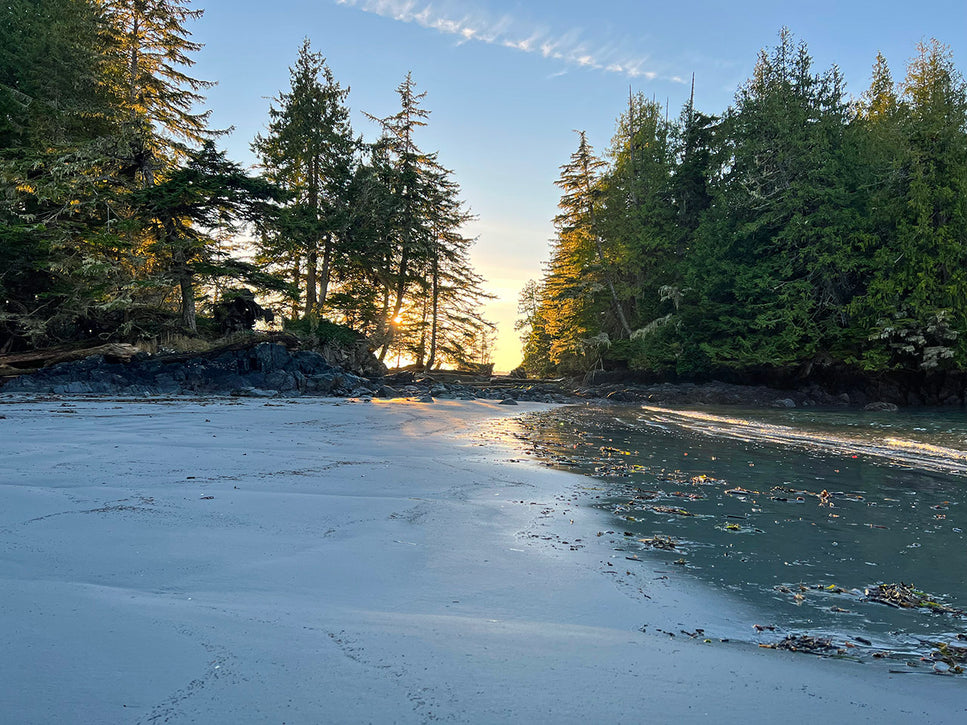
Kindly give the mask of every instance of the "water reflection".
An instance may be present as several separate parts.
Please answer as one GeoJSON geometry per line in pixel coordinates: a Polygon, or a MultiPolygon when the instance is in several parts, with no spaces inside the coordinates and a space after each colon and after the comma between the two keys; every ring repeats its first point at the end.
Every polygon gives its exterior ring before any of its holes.
{"type": "Polygon", "coordinates": [[[865,588],[878,584],[910,582],[953,609],[967,608],[967,559],[962,520],[967,490],[967,422],[962,413],[920,411],[911,415],[804,411],[675,410],[635,406],[611,406],[599,408],[564,408],[523,419],[521,432],[547,461],[609,480],[608,493],[594,504],[610,511],[621,548],[638,555],[661,557],[682,565],[681,570],[744,598],[761,611],[762,623],[778,629],[870,642],[868,649],[910,654],[922,650],[924,640],[956,641],[965,631],[964,617],[918,609],[899,609],[865,600],[865,588]],[[675,544],[656,548],[655,539],[675,544]]]}

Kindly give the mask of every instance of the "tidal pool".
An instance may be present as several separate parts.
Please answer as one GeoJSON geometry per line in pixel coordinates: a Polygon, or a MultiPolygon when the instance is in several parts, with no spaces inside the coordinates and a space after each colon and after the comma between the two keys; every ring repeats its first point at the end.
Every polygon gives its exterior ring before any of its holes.
{"type": "MultiPolygon", "coordinates": [[[[841,655],[905,659],[912,665],[941,641],[953,648],[967,646],[967,552],[964,515],[967,510],[967,415],[961,410],[922,410],[898,413],[712,408],[685,410],[625,405],[563,408],[522,418],[518,432],[547,463],[598,477],[604,484],[593,505],[608,512],[615,546],[635,557],[666,559],[677,571],[733,593],[753,606],[760,618],[756,623],[738,623],[734,635],[770,644],[792,634],[832,639],[841,655]],[[923,593],[924,607],[894,607],[877,601],[875,586],[906,583],[923,593]]],[[[945,664],[934,659],[935,671],[946,671],[945,664]]],[[[958,658],[944,656],[955,670],[958,658]]]]}

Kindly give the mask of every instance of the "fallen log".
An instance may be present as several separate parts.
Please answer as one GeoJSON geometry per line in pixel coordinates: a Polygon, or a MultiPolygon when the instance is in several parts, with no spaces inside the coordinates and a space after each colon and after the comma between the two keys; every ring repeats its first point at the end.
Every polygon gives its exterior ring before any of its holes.
{"type": "Polygon", "coordinates": [[[0,356],[0,371],[5,371],[1,374],[19,374],[63,362],[69,362],[79,360],[96,355],[103,355],[107,360],[129,362],[132,356],[138,353],[139,349],[132,345],[121,343],[111,343],[93,347],[77,348],[53,348],[0,356]]]}

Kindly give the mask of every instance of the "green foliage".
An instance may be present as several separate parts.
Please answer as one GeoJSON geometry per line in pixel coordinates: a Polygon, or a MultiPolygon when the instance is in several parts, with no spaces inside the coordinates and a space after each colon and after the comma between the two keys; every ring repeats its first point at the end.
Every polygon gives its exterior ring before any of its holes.
{"type": "Polygon", "coordinates": [[[328,320],[322,319],[315,315],[308,315],[300,318],[285,319],[283,324],[284,330],[313,341],[317,344],[334,343],[341,346],[352,346],[360,341],[361,336],[358,332],[347,326],[338,324],[328,320]]]}
{"type": "MultiPolygon", "coordinates": [[[[677,124],[667,127],[654,105],[631,97],[628,113],[620,118],[608,163],[585,193],[584,216],[559,227],[545,279],[535,287],[537,304],[524,310],[525,358],[532,370],[565,372],[600,361],[579,348],[581,341],[596,341],[606,363],[659,373],[701,376],[721,371],[836,364],[875,369],[929,370],[967,366],[967,89],[946,48],[937,42],[921,44],[902,84],[895,85],[884,57],[877,56],[871,87],[855,105],[846,100],[843,80],[836,67],[817,73],[807,49],[784,28],[774,49],[761,52],[752,76],[737,92],[734,105],[719,119],[696,111],[690,99],[677,124]],[[617,324],[619,310],[628,317],[631,331],[617,324]]],[[[575,191],[566,184],[577,155],[562,175],[562,210],[574,208],[575,191]]]]}

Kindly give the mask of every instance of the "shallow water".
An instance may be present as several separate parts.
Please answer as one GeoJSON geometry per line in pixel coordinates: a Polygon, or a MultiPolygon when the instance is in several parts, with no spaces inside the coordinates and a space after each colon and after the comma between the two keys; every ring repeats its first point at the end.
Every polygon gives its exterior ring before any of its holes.
{"type": "Polygon", "coordinates": [[[967,620],[962,615],[891,607],[865,599],[867,586],[906,582],[925,592],[942,605],[967,610],[967,552],[964,515],[967,510],[967,416],[962,410],[926,410],[898,413],[712,408],[681,410],[637,406],[567,407],[524,418],[517,434],[534,444],[536,453],[555,465],[597,476],[608,483],[593,504],[609,512],[618,547],[636,556],[660,558],[682,565],[678,571],[724,589],[749,602],[760,617],[761,632],[741,622],[732,635],[773,643],[791,632],[858,644],[848,652],[859,657],[886,652],[890,658],[913,658],[940,640],[966,647],[967,620]],[[640,540],[668,536],[675,542],[674,550],[658,551],[640,540]]]}

